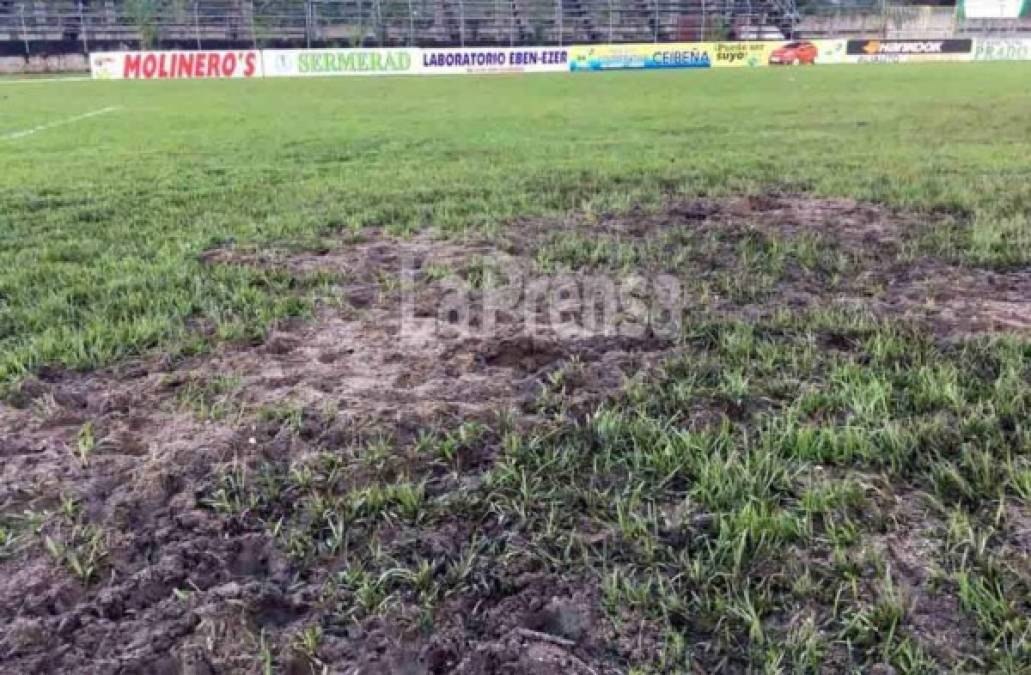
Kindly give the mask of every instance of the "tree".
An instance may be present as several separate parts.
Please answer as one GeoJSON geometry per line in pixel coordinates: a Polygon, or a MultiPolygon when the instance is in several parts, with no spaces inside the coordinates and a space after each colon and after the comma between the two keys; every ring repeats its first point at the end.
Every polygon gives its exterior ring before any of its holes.
{"type": "Polygon", "coordinates": [[[159,0],[125,0],[125,13],[133,22],[139,32],[141,49],[150,49],[157,46],[160,34],[160,28],[158,23],[159,11],[159,0]]]}

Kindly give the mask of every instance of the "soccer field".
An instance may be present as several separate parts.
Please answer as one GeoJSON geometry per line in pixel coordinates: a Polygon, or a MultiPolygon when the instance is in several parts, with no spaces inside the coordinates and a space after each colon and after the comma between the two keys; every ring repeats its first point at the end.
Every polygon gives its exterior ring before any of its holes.
{"type": "Polygon", "coordinates": [[[197,254],[220,243],[308,242],[344,231],[379,225],[395,232],[433,228],[448,231],[493,228],[513,218],[582,210],[597,212],[655,203],[670,195],[722,194],[773,189],[852,197],[913,209],[950,211],[975,222],[970,238],[956,244],[981,261],[1026,263],[1031,257],[1028,221],[1031,87],[1025,64],[979,64],[966,67],[836,68],[624,74],[590,77],[401,79],[321,79],[309,81],[12,84],[4,87],[0,137],[107,111],[0,143],[3,237],[0,271],[6,302],[0,380],[51,361],[86,367],[172,339],[190,317],[210,318],[227,335],[250,333],[289,309],[244,273],[212,278],[198,266],[197,254]]]}
{"type": "Polygon", "coordinates": [[[374,673],[1027,672],[1031,664],[1031,72],[1025,62],[512,76],[141,82],[0,82],[0,622],[0,670],[256,671],[374,673]],[[470,334],[406,335],[396,324],[413,292],[415,318],[437,317],[457,286],[475,308],[507,280],[498,256],[546,284],[644,279],[653,304],[664,279],[676,285],[678,319],[658,327],[652,303],[639,332],[526,334],[508,322],[489,335],[481,317],[470,334]]]}

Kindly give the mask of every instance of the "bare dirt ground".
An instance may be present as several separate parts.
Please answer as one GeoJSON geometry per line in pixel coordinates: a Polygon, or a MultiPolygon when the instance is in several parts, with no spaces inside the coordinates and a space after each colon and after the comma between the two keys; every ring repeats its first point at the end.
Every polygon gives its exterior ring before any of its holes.
{"type": "MultiPolygon", "coordinates": [[[[458,284],[472,284],[471,298],[482,298],[482,261],[498,252],[535,270],[543,249],[562,249],[554,237],[579,233],[630,251],[634,268],[650,273],[673,267],[684,280],[685,320],[769,316],[786,307],[799,311],[857,308],[885,318],[917,321],[944,339],[985,332],[1031,333],[1031,273],[968,269],[906,252],[917,218],[850,201],[775,196],[680,202],[659,213],[516,223],[497,241],[438,240],[426,235],[395,241],[375,232],[324,253],[218,250],[205,255],[209,265],[243,264],[331,274],[334,286],[311,321],[277,325],[262,345],[223,345],[210,354],[178,361],[152,356],[89,374],[48,368],[25,380],[11,400],[0,405],[0,513],[24,531],[0,556],[0,661],[5,672],[196,673],[258,671],[265,639],[280,640],[321,617],[320,582],[335,569],[331,560],[303,570],[270,538],[216,512],[205,503],[220,467],[295,460],[322,449],[350,446],[386,435],[400,443],[418,438],[420,431],[506,415],[517,428],[537,424],[544,391],[557,388],[583,412],[677,353],[677,340],[646,330],[639,334],[582,334],[553,326],[530,337],[520,317],[502,315],[492,334],[482,332],[482,312],[455,328],[438,309],[458,284]],[[815,243],[814,262],[808,268],[789,256],[774,274],[765,272],[774,242],[801,238],[815,243]],[[413,327],[400,328],[405,283],[414,284],[413,327]],[[822,249],[848,259],[840,272],[823,268],[822,249]],[[744,240],[758,244],[761,260],[742,255],[744,240]],[[410,279],[400,276],[402,259],[414,261],[410,279]],[[662,242],[661,251],[639,253],[649,243],[662,242]],[[678,245],[689,253],[677,261],[678,245]]],[[[529,571],[479,594],[446,599],[436,611],[431,632],[417,635],[377,618],[326,634],[315,661],[300,656],[279,664],[288,672],[393,673],[618,673],[612,658],[651,648],[641,625],[616,629],[601,619],[595,586],[529,571]]],[[[420,546],[449,548],[451,536],[475,524],[454,524],[455,531],[426,531],[420,546]]],[[[887,538],[883,544],[904,563],[921,555],[887,538]]],[[[493,459],[486,454],[465,459],[469,480],[493,459]]]]}

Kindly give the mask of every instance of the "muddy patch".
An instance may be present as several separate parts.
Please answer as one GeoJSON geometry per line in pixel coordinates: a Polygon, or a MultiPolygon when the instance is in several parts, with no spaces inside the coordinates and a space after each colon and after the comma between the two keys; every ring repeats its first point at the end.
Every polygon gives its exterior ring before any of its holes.
{"type": "Polygon", "coordinates": [[[870,545],[882,556],[895,593],[904,609],[903,624],[906,629],[917,635],[932,655],[942,663],[955,663],[974,651],[977,636],[966,621],[955,594],[948,589],[941,566],[940,543],[947,525],[930,512],[918,493],[904,492],[893,496],[894,502],[889,519],[893,524],[885,534],[871,537],[870,545]]]}
{"type": "MultiPolygon", "coordinates": [[[[254,495],[249,484],[214,486],[216,471],[238,467],[241,482],[269,479],[246,470],[268,462],[300,471],[293,484],[304,484],[305,457],[358,454],[370,473],[394,471],[363,443],[385,436],[400,445],[417,442],[425,432],[504,417],[515,427],[580,417],[678,352],[680,330],[688,322],[770,317],[779,311],[855,306],[882,317],[917,321],[945,337],[987,332],[1027,333],[1031,328],[1031,274],[956,267],[916,255],[911,241],[925,220],[850,201],[775,195],[675,203],[665,211],[518,223],[494,240],[389,239],[377,231],[320,252],[213,250],[203,256],[208,265],[249,265],[295,275],[323,274],[328,288],[311,321],[280,323],[260,345],[229,345],[177,363],[156,356],[85,375],[46,369],[25,380],[0,410],[0,523],[11,536],[0,548],[0,620],[9,628],[0,639],[0,660],[19,673],[91,669],[101,672],[257,672],[269,638],[291,644],[294,656],[281,663],[288,672],[491,673],[609,673],[628,661],[646,638],[614,634],[601,617],[595,584],[576,579],[532,578],[516,582],[485,577],[478,590],[443,599],[429,634],[366,623],[325,627],[318,649],[308,649],[305,635],[328,614],[326,586],[346,566],[337,560],[313,570],[301,568],[267,530],[251,526],[262,503],[239,498],[229,519],[213,503],[254,495]]],[[[917,572],[925,556],[908,537],[882,542],[900,577],[920,600],[910,619],[920,631],[952,635],[953,607],[938,607],[917,572]]],[[[454,549],[471,534],[461,529],[405,527],[391,514],[382,536],[389,544],[411,538],[432,559],[458,565],[454,549]]],[[[462,458],[467,449],[449,436],[441,446],[461,459],[434,474],[426,498],[445,500],[447,489],[481,480],[467,469],[490,466],[499,442],[482,443],[475,458],[462,458]]],[[[340,478],[348,490],[361,487],[363,473],[340,478]]],[[[935,646],[948,658],[949,640],[935,646]]],[[[311,498],[300,488],[289,499],[311,498]]],[[[1026,526],[1016,535],[1026,549],[1026,526]]]]}
{"type": "MultiPolygon", "coordinates": [[[[610,643],[621,636],[601,618],[596,594],[588,588],[552,577],[532,575],[514,580],[514,587],[501,598],[460,597],[446,603],[439,613],[441,620],[431,637],[422,638],[394,633],[384,626],[371,625],[362,637],[370,643],[380,645],[379,650],[369,650],[357,657],[357,672],[371,674],[417,673],[424,675],[459,673],[466,675],[535,675],[539,673],[615,674],[621,670],[607,663],[610,643]]],[[[332,642],[324,650],[331,653],[335,648],[332,642]]],[[[341,640],[338,648],[347,649],[341,640]]]]}
{"type": "Polygon", "coordinates": [[[935,332],[944,337],[954,337],[990,333],[1010,333],[1031,335],[1031,271],[1000,272],[951,266],[922,260],[908,269],[899,270],[897,276],[876,281],[883,286],[883,292],[868,301],[875,310],[889,315],[916,319],[930,325],[935,332]]]}
{"type": "Polygon", "coordinates": [[[936,228],[955,228],[957,224],[942,215],[905,213],[849,199],[817,199],[803,195],[770,194],[726,199],[702,199],[673,204],[661,211],[599,216],[560,223],[527,221],[520,236],[509,237],[507,249],[545,263],[549,270],[566,271],[568,267],[601,269],[622,274],[669,272],[679,277],[685,321],[705,321],[715,317],[765,319],[783,310],[821,310],[837,307],[863,310],[878,317],[919,323],[941,337],[953,338],[988,333],[1031,334],[1031,271],[1024,269],[1001,271],[958,265],[922,253],[921,240],[936,228]]]}
{"type": "MultiPolygon", "coordinates": [[[[15,537],[3,547],[0,619],[14,627],[0,639],[0,659],[21,672],[69,671],[91,664],[101,672],[250,672],[261,671],[263,640],[298,634],[318,623],[318,587],[326,573],[298,588],[296,567],[269,534],[249,527],[245,518],[227,520],[218,515],[211,481],[220,468],[296,462],[315,452],[338,452],[372,438],[389,437],[403,444],[425,431],[507,414],[515,425],[532,424],[541,414],[560,414],[543,395],[560,391],[563,411],[587,410],[660,361],[672,343],[652,337],[606,337],[544,330],[529,336],[508,320],[490,334],[458,326],[433,310],[442,280],[467,275],[466,266],[487,249],[478,244],[450,244],[419,238],[412,241],[375,240],[311,258],[240,257],[234,252],[212,252],[210,264],[279,265],[293,273],[327,273],[336,284],[311,321],[277,325],[260,346],[234,345],[176,363],[155,357],[88,374],[47,369],[23,381],[0,411],[0,517],[15,537]],[[409,260],[422,293],[410,314],[415,326],[401,330],[400,260],[409,260]]],[[[324,662],[386,668],[383,672],[451,672],[440,663],[475,673],[496,662],[500,672],[537,672],[535,663],[548,663],[564,672],[582,661],[562,638],[546,631],[582,631],[574,616],[541,614],[522,632],[484,635],[484,646],[455,641],[429,662],[378,659],[356,647],[366,642],[326,633],[324,662]],[[517,643],[533,653],[528,662],[513,651],[517,643]]],[[[278,661],[290,672],[311,672],[312,655],[278,661]]],[[[490,462],[487,456],[468,459],[467,464],[490,462]]]]}
{"type": "MultiPolygon", "coordinates": [[[[406,241],[365,241],[335,252],[286,258],[276,254],[256,255],[226,251],[212,252],[207,259],[224,263],[280,266],[293,270],[329,272],[342,280],[313,323],[276,330],[259,350],[227,350],[182,371],[189,377],[202,377],[206,371],[232,373],[239,378],[239,402],[251,408],[285,404],[312,409],[328,403],[341,413],[342,423],[356,427],[380,422],[415,427],[430,420],[474,418],[501,409],[529,410],[548,375],[572,363],[585,401],[621,384],[623,379],[657,362],[673,343],[642,331],[633,337],[569,329],[570,320],[551,323],[547,308],[532,307],[534,330],[527,330],[523,308],[498,310],[487,321],[484,297],[493,291],[482,288],[483,275],[498,248],[487,242],[444,242],[421,236],[406,241]]],[[[496,292],[511,294],[513,288],[501,285],[496,292]]]]}

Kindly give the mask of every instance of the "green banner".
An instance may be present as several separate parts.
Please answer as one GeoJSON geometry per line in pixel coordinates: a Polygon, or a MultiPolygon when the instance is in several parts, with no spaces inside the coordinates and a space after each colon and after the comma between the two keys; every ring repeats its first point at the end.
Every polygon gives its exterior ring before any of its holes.
{"type": "Polygon", "coordinates": [[[957,0],[957,11],[960,18],[976,19],[1009,18],[1031,17],[1031,0],[957,0]]]}

